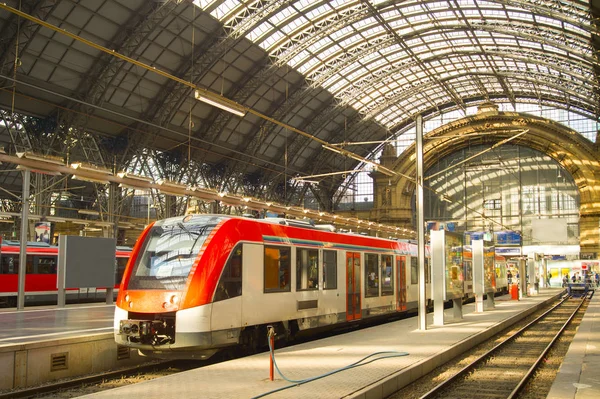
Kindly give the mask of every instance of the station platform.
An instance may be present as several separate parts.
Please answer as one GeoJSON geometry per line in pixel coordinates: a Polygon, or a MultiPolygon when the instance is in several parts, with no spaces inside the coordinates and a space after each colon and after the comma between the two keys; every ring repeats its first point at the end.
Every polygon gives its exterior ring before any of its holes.
{"type": "Polygon", "coordinates": [[[98,304],[74,304],[61,308],[54,306],[25,308],[25,310],[7,309],[0,310],[0,382],[0,392],[8,391],[38,385],[65,378],[72,378],[88,374],[105,372],[110,369],[133,366],[149,360],[126,348],[120,348],[115,344],[113,332],[114,305],[98,304]]]}
{"type": "Polygon", "coordinates": [[[112,333],[113,329],[114,305],[98,304],[68,305],[63,308],[53,306],[24,308],[21,312],[14,309],[1,309],[0,314],[0,345],[15,344],[21,344],[44,340],[57,339],[91,334],[112,333]]]}
{"type": "Polygon", "coordinates": [[[329,374],[325,377],[300,385],[293,384],[283,379],[276,372],[274,381],[269,380],[269,353],[263,353],[124,387],[85,396],[89,399],[100,399],[130,397],[142,397],[146,399],[172,397],[233,398],[254,398],[266,396],[270,398],[386,398],[410,382],[415,380],[448,360],[481,342],[533,312],[547,302],[563,293],[564,289],[544,289],[537,295],[512,301],[508,295],[496,299],[495,308],[476,314],[474,304],[463,305],[463,319],[452,320],[453,309],[446,310],[444,325],[432,325],[434,315],[428,314],[426,330],[418,330],[418,317],[413,317],[332,337],[275,350],[275,359],[280,370],[290,380],[301,380],[329,374]],[[383,354],[367,359],[365,365],[330,374],[332,371],[346,367],[368,356],[383,351],[407,352],[406,356],[381,358],[383,354]]]}

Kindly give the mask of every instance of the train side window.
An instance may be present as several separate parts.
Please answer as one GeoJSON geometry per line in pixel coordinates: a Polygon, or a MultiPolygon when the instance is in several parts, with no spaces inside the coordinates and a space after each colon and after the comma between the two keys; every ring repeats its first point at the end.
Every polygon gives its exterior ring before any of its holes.
{"type": "Polygon", "coordinates": [[[411,258],[411,284],[418,284],[418,275],[419,277],[418,270],[418,266],[417,257],[413,256],[411,258]]]}
{"type": "Polygon", "coordinates": [[[116,284],[120,284],[128,261],[130,259],[121,257],[117,257],[116,260],[115,276],[115,280],[116,284]]]}
{"type": "Polygon", "coordinates": [[[374,254],[365,254],[365,297],[374,297],[379,296],[379,284],[380,280],[378,264],[378,255],[374,254]]]}
{"type": "Polygon", "coordinates": [[[238,244],[234,249],[224,268],[215,292],[214,298],[214,302],[220,301],[239,296],[242,294],[242,244],[238,244]]]}
{"type": "Polygon", "coordinates": [[[291,249],[288,247],[265,246],[264,253],[264,293],[275,292],[291,292],[291,249]]]}
{"type": "Polygon", "coordinates": [[[296,291],[309,290],[318,290],[318,250],[310,249],[298,248],[296,252],[296,284],[297,282],[296,291]]]}
{"type": "Polygon", "coordinates": [[[0,274],[18,274],[18,269],[19,263],[18,256],[12,255],[2,255],[1,258],[0,274]]]}
{"type": "Polygon", "coordinates": [[[391,255],[381,255],[381,276],[382,274],[381,283],[381,296],[389,295],[393,295],[394,293],[393,263],[391,255]]]}
{"type": "Polygon", "coordinates": [[[337,289],[337,251],[325,250],[323,252],[323,289],[337,289]]]}
{"type": "Polygon", "coordinates": [[[26,274],[33,274],[35,273],[34,264],[34,257],[31,255],[27,255],[26,258],[26,274]]]}
{"type": "Polygon", "coordinates": [[[56,274],[57,270],[57,257],[37,256],[37,274],[56,274]]]}

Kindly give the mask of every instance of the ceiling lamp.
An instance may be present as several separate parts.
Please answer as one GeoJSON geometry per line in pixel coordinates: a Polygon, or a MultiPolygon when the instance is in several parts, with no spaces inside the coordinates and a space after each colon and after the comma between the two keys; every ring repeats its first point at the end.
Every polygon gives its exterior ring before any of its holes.
{"type": "Polygon", "coordinates": [[[81,171],[91,172],[104,174],[107,175],[112,175],[112,171],[108,169],[95,166],[96,165],[87,164],[80,162],[76,163],[71,163],[71,168],[81,171]]]}
{"type": "Polygon", "coordinates": [[[241,117],[244,117],[246,113],[246,108],[235,102],[207,91],[195,90],[195,98],[200,101],[204,102],[211,105],[241,117]]]}

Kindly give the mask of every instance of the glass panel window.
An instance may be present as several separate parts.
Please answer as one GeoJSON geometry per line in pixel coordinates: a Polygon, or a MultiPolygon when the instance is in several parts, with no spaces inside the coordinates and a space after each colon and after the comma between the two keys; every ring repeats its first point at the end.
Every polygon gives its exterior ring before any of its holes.
{"type": "Polygon", "coordinates": [[[393,277],[393,261],[391,255],[381,255],[381,273],[382,277],[381,282],[381,296],[389,295],[393,295],[394,278],[393,277]]]}
{"type": "Polygon", "coordinates": [[[264,261],[264,293],[275,292],[287,292],[291,291],[291,251],[289,247],[275,247],[265,246],[264,261]]]}
{"type": "Polygon", "coordinates": [[[337,252],[335,251],[323,250],[323,289],[337,289],[337,252]]]}
{"type": "Polygon", "coordinates": [[[242,244],[238,244],[232,252],[224,268],[214,296],[214,302],[220,301],[239,296],[242,294],[242,244]]]}
{"type": "Polygon", "coordinates": [[[378,255],[374,254],[365,254],[365,297],[374,297],[379,296],[379,282],[380,280],[378,264],[378,255]]]}
{"type": "Polygon", "coordinates": [[[18,256],[12,255],[3,255],[1,258],[0,270],[0,274],[18,274],[19,260],[18,256]]]}
{"type": "Polygon", "coordinates": [[[53,257],[39,256],[37,259],[37,274],[56,274],[57,268],[57,258],[53,257]]]}
{"type": "Polygon", "coordinates": [[[312,249],[297,249],[296,254],[296,291],[307,290],[314,290],[318,289],[318,250],[312,249]]]}
{"type": "Polygon", "coordinates": [[[116,261],[115,276],[115,280],[116,284],[120,284],[121,281],[129,258],[121,257],[117,257],[115,263],[116,261]]]}
{"type": "Polygon", "coordinates": [[[34,268],[34,259],[32,255],[27,255],[26,258],[26,274],[33,274],[35,273],[34,268]]]}
{"type": "Polygon", "coordinates": [[[418,284],[418,266],[417,257],[413,256],[411,258],[411,284],[418,284]]]}
{"type": "Polygon", "coordinates": [[[202,215],[193,217],[184,222],[182,218],[159,222],[153,226],[144,241],[141,254],[136,260],[128,286],[129,289],[146,289],[179,290],[184,289],[189,274],[206,240],[212,231],[223,218],[215,216],[202,215]]]}

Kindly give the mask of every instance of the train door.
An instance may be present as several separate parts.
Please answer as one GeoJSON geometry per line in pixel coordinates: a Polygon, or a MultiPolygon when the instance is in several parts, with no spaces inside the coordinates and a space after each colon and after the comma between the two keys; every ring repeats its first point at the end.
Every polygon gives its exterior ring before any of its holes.
{"type": "Polygon", "coordinates": [[[361,318],[361,300],[360,267],[360,253],[354,252],[346,252],[346,284],[347,300],[346,321],[357,320],[361,318]]]}
{"type": "Polygon", "coordinates": [[[397,311],[402,311],[406,310],[407,297],[406,286],[406,256],[396,256],[397,283],[396,308],[397,311]]]}

